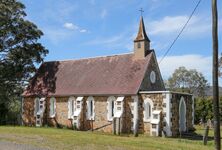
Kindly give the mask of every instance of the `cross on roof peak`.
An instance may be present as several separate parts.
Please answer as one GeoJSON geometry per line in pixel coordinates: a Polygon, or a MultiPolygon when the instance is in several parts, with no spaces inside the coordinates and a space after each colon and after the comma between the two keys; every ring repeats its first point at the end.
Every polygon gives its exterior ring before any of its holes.
{"type": "Polygon", "coordinates": [[[141,16],[142,16],[144,11],[142,7],[139,11],[141,12],[141,16]]]}

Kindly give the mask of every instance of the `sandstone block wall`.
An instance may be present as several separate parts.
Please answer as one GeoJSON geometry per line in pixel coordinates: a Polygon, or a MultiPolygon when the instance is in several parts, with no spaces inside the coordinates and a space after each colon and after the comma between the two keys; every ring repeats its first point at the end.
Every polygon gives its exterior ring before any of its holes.
{"type": "Polygon", "coordinates": [[[186,126],[188,131],[193,128],[192,121],[192,97],[191,95],[179,94],[172,94],[172,98],[171,103],[172,103],[172,107],[171,112],[172,110],[172,116],[171,120],[172,124],[171,131],[172,129],[172,135],[174,136],[178,136],[180,134],[179,131],[179,106],[181,98],[182,97],[183,97],[186,105],[186,126]]]}
{"type": "MultiPolygon", "coordinates": [[[[107,118],[108,111],[107,108],[107,101],[108,97],[104,96],[100,96],[96,97],[92,97],[94,98],[95,113],[95,117],[94,120],[87,120],[86,113],[87,106],[86,105],[86,101],[88,97],[84,97],[83,102],[82,113],[81,111],[80,118],[80,130],[87,131],[85,130],[89,130],[94,129],[92,130],[112,133],[112,121],[108,121],[107,118]]],[[[43,125],[62,127],[65,126],[69,128],[73,128],[72,121],[68,119],[68,101],[69,97],[55,97],[56,101],[56,113],[54,118],[50,118],[50,98],[46,98],[45,103],[45,111],[43,117],[43,125]]],[[[23,105],[23,119],[24,125],[33,126],[35,126],[34,106],[35,97],[31,97],[29,98],[24,98],[23,105]]],[[[122,132],[126,133],[130,133],[131,131],[131,125],[132,113],[130,108],[132,100],[130,96],[129,97],[125,97],[124,102],[124,110],[122,120],[122,132]]]]}
{"type": "Polygon", "coordinates": [[[34,102],[35,98],[30,97],[28,98],[24,98],[23,101],[23,112],[22,114],[23,124],[27,126],[33,126],[35,125],[35,121],[34,110],[35,112],[34,107],[34,102]]]}
{"type": "MultiPolygon", "coordinates": [[[[186,125],[187,131],[192,130],[193,128],[192,119],[192,103],[193,103],[192,99],[192,95],[183,94],[177,93],[167,93],[172,95],[170,101],[171,108],[170,110],[172,115],[170,119],[171,121],[171,128],[172,136],[174,136],[175,137],[179,135],[179,106],[181,98],[182,97],[183,97],[186,104],[186,125]]],[[[160,129],[162,130],[164,126],[163,120],[166,115],[163,108],[165,107],[164,105],[163,99],[166,98],[166,94],[164,93],[156,93],[152,94],[141,94],[139,97],[139,131],[140,133],[144,133],[148,135],[150,135],[151,123],[149,122],[144,122],[143,117],[143,110],[144,112],[143,103],[146,98],[147,98],[151,99],[153,102],[153,107],[152,111],[157,110],[163,111],[162,112],[161,121],[162,119],[162,121],[160,125],[160,129]]]]}
{"type": "Polygon", "coordinates": [[[93,129],[97,131],[109,132],[110,134],[112,131],[112,122],[108,121],[107,118],[107,112],[108,114],[107,107],[107,101],[108,97],[94,97],[95,113],[95,120],[93,122],[93,129]]]}
{"type": "Polygon", "coordinates": [[[132,122],[133,116],[133,114],[131,110],[133,109],[131,109],[132,105],[131,104],[133,103],[133,99],[130,97],[125,97],[124,102],[124,110],[122,118],[123,122],[122,123],[123,129],[122,127],[122,132],[125,133],[130,133],[131,131],[132,126],[133,126],[132,122]]]}
{"type": "Polygon", "coordinates": [[[157,110],[158,110],[162,111],[163,109],[162,105],[163,103],[163,95],[162,93],[159,93],[155,94],[141,94],[141,96],[139,98],[140,105],[139,109],[140,123],[139,129],[140,133],[144,133],[148,135],[150,135],[151,123],[149,122],[144,122],[143,118],[144,118],[143,112],[144,110],[143,104],[145,99],[149,98],[150,99],[153,101],[153,107],[152,111],[157,110]]]}
{"type": "MultiPolygon", "coordinates": [[[[87,120],[86,113],[86,101],[88,97],[84,97],[83,102],[83,107],[80,119],[80,130],[84,131],[94,129],[92,130],[105,132],[112,133],[112,121],[107,121],[107,112],[108,114],[107,106],[107,102],[108,96],[95,96],[94,99],[95,113],[95,117],[93,121],[87,120]]],[[[46,98],[45,105],[45,111],[43,119],[43,125],[56,126],[61,126],[59,127],[65,126],[69,128],[73,128],[72,121],[68,119],[68,101],[69,97],[56,97],[56,113],[55,118],[50,118],[49,113],[50,115],[50,98],[46,98]]],[[[181,97],[183,96],[186,104],[186,125],[188,130],[193,128],[192,121],[192,96],[184,94],[177,94],[173,93],[171,99],[171,130],[173,136],[179,136],[179,105],[181,97]]],[[[139,128],[139,133],[144,133],[150,135],[151,122],[144,122],[143,117],[144,117],[143,113],[144,109],[143,104],[145,99],[148,98],[153,101],[153,110],[151,111],[158,110],[163,111],[163,99],[166,98],[166,94],[158,93],[153,94],[141,94],[138,96],[139,100],[138,104],[139,128]]],[[[133,100],[130,95],[124,98],[124,111],[122,117],[122,133],[130,133],[133,126],[133,114],[132,110],[133,110],[132,106],[133,100]]],[[[23,103],[23,119],[24,125],[31,126],[35,126],[34,104],[35,97],[27,97],[29,98],[24,98],[23,103]]],[[[163,127],[161,123],[161,128],[163,127]]],[[[164,112],[163,115],[164,118],[164,112]]]]}

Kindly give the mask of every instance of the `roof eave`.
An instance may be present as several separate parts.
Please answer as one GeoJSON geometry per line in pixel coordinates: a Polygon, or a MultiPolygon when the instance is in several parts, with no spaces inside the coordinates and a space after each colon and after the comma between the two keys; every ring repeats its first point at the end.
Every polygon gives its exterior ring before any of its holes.
{"type": "Polygon", "coordinates": [[[63,97],[78,96],[134,96],[139,94],[137,93],[124,93],[126,94],[122,93],[118,93],[120,94],[57,94],[43,95],[38,95],[34,94],[30,95],[23,95],[21,96],[25,98],[30,97],[63,97]]]}

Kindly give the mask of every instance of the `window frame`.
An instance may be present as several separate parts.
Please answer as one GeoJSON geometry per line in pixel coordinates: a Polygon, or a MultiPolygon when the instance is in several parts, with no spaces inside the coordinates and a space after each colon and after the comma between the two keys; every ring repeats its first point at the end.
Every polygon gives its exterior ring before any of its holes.
{"type": "Polygon", "coordinates": [[[86,103],[87,101],[87,113],[86,111],[87,115],[87,120],[94,120],[95,118],[95,101],[93,97],[91,95],[89,98],[88,96],[86,103]]]}
{"type": "Polygon", "coordinates": [[[144,117],[143,118],[144,122],[150,122],[152,119],[153,105],[153,101],[151,99],[147,98],[146,100],[145,98],[143,105],[143,110],[144,108],[143,113],[144,117]]]}
{"type": "Polygon", "coordinates": [[[114,117],[115,111],[115,101],[111,101],[111,117],[114,117]]]}
{"type": "Polygon", "coordinates": [[[34,116],[36,116],[38,111],[40,110],[40,98],[38,97],[36,97],[34,103],[35,103],[34,106],[35,106],[34,109],[34,116]],[[38,105],[38,110],[37,107],[37,103],[38,105]]]}
{"type": "Polygon", "coordinates": [[[55,117],[56,113],[56,98],[55,97],[51,97],[50,100],[50,117],[53,118],[55,117]],[[52,108],[53,106],[53,110],[52,108]]]}
{"type": "Polygon", "coordinates": [[[107,119],[108,121],[112,121],[114,117],[115,111],[115,106],[116,98],[114,96],[110,96],[109,98],[108,96],[107,103],[107,113],[108,111],[107,115],[107,119]]]}
{"type": "Polygon", "coordinates": [[[71,119],[74,114],[76,106],[76,98],[74,97],[69,97],[68,102],[68,119],[71,119]]]}

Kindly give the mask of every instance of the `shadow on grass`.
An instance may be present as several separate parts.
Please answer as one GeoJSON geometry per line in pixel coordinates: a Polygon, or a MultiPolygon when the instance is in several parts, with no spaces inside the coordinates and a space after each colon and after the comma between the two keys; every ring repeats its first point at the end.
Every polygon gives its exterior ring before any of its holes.
{"type": "MultiPolygon", "coordinates": [[[[195,132],[190,132],[192,133],[184,133],[180,136],[179,137],[179,138],[188,140],[203,141],[203,135],[199,134],[195,132]]],[[[212,136],[208,136],[207,140],[210,141],[214,140],[214,137],[212,136]]]]}

